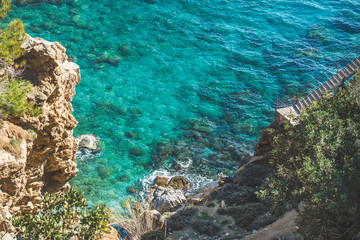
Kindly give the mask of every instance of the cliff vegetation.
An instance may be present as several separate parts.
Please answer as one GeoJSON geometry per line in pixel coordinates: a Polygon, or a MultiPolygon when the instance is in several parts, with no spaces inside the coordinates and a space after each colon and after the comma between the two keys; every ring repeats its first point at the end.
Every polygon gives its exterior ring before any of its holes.
{"type": "MultiPolygon", "coordinates": [[[[15,19],[9,23],[4,27],[0,27],[0,118],[19,117],[26,113],[37,117],[41,112],[41,108],[35,105],[34,101],[29,100],[28,95],[33,94],[34,88],[31,82],[23,78],[23,73],[26,63],[24,58],[25,51],[21,47],[26,38],[26,34],[24,26],[21,20],[15,19]]],[[[2,7],[0,10],[0,19],[4,20],[7,16],[8,12],[11,11],[11,0],[2,0],[2,7]]]]}
{"type": "Polygon", "coordinates": [[[360,78],[358,73],[354,80],[321,100],[300,116],[300,124],[293,126],[286,124],[283,131],[268,131],[274,136],[273,149],[271,153],[270,164],[278,170],[267,179],[267,183],[259,193],[264,198],[271,198],[274,204],[273,211],[280,211],[295,207],[300,203],[301,209],[297,223],[299,227],[299,232],[307,239],[360,239],[360,193],[359,189],[360,181],[360,78]]]}

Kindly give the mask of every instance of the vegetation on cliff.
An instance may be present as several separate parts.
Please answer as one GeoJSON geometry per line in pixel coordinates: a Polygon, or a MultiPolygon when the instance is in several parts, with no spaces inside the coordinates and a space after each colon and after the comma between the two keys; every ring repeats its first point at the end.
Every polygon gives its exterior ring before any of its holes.
{"type": "Polygon", "coordinates": [[[12,220],[14,226],[20,229],[16,239],[50,239],[54,240],[69,239],[75,235],[78,239],[88,240],[91,239],[101,239],[102,232],[109,233],[108,215],[108,211],[105,205],[97,205],[92,208],[88,206],[87,201],[84,197],[83,193],[77,191],[72,188],[70,190],[64,193],[45,194],[43,200],[41,208],[39,209],[40,213],[36,215],[31,214],[27,214],[15,216],[12,220]]]}
{"type": "Polygon", "coordinates": [[[360,193],[359,189],[360,181],[360,82],[358,74],[352,82],[321,100],[300,117],[301,123],[295,126],[285,125],[284,131],[272,132],[274,139],[271,161],[272,166],[276,167],[277,171],[267,179],[267,184],[259,194],[263,197],[270,197],[274,203],[274,210],[281,210],[291,207],[296,207],[302,201],[304,206],[299,216],[298,223],[300,233],[307,239],[360,239],[360,193]]]}
{"type": "MultiPolygon", "coordinates": [[[[5,27],[0,27],[0,118],[6,118],[10,116],[17,117],[24,115],[26,113],[35,116],[39,115],[41,113],[41,109],[35,106],[34,102],[29,100],[27,97],[33,93],[33,84],[29,81],[22,78],[22,74],[24,70],[25,62],[22,58],[24,51],[21,47],[21,45],[26,38],[26,34],[24,26],[21,20],[16,19],[7,24],[0,23],[1,25],[5,25],[5,27]]],[[[1,3],[0,16],[0,20],[4,20],[11,9],[11,0],[2,0],[1,3]]]]}

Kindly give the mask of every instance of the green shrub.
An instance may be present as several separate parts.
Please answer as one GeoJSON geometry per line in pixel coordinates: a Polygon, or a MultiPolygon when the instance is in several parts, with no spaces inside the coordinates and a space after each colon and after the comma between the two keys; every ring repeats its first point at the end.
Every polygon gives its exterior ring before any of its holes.
{"type": "Polygon", "coordinates": [[[12,218],[12,222],[15,227],[19,227],[20,231],[17,236],[18,240],[25,239],[48,239],[55,240],[70,239],[73,235],[82,240],[99,239],[102,232],[109,233],[108,216],[108,211],[105,205],[97,205],[93,208],[89,207],[83,194],[71,188],[70,190],[64,193],[45,194],[39,214],[35,215],[29,214],[19,215],[12,218]]]}
{"type": "Polygon", "coordinates": [[[11,139],[10,143],[14,148],[18,148],[19,144],[18,140],[15,139],[11,139]]]}
{"type": "Polygon", "coordinates": [[[1,0],[0,18],[0,19],[4,19],[11,10],[11,0],[1,0]]]}
{"type": "Polygon", "coordinates": [[[274,202],[273,211],[280,211],[298,206],[300,202],[304,202],[304,209],[300,214],[298,221],[299,231],[306,239],[359,239],[360,235],[360,133],[360,78],[355,76],[355,79],[345,87],[338,89],[334,94],[325,97],[300,116],[300,124],[293,126],[286,124],[284,131],[272,132],[274,139],[271,161],[272,166],[277,168],[276,172],[267,179],[267,183],[259,193],[262,198],[270,197],[274,202]]]}
{"type": "MultiPolygon", "coordinates": [[[[6,67],[15,65],[15,60],[23,56],[24,50],[20,47],[26,38],[26,33],[24,25],[21,20],[15,19],[6,25],[6,27],[4,28],[0,26],[0,55],[1,63],[2,67],[6,66],[6,67]]],[[[7,15],[11,10],[11,0],[1,0],[0,19],[6,19],[7,15]]],[[[14,67],[19,67],[24,64],[18,64],[14,67]]]]}
{"type": "Polygon", "coordinates": [[[27,129],[28,131],[32,133],[35,138],[37,135],[36,131],[32,129],[27,129]]]}
{"type": "Polygon", "coordinates": [[[33,93],[33,85],[29,81],[20,79],[13,79],[5,85],[4,93],[0,93],[0,116],[6,118],[10,116],[17,117],[24,115],[25,113],[33,116],[37,116],[41,114],[41,108],[34,105],[34,102],[28,100],[27,94],[28,95],[33,93]]]}
{"type": "Polygon", "coordinates": [[[247,203],[243,205],[237,206],[232,206],[228,208],[219,208],[217,209],[217,213],[223,215],[230,215],[234,220],[236,225],[247,230],[252,230],[250,226],[253,223],[257,216],[264,214],[268,209],[262,204],[257,202],[253,202],[251,203],[247,203]]]}
{"type": "MultiPolygon", "coordinates": [[[[0,118],[15,117],[19,117],[25,114],[28,114],[34,116],[38,116],[41,112],[41,108],[34,105],[34,102],[29,100],[28,96],[33,93],[33,84],[26,80],[20,79],[25,65],[25,61],[21,59],[24,54],[24,50],[20,47],[26,38],[26,34],[24,26],[20,19],[15,19],[3,27],[0,21],[0,70],[1,74],[0,79],[0,118]]],[[[1,0],[0,16],[0,20],[5,18],[10,10],[11,11],[11,0],[1,0]]]]}

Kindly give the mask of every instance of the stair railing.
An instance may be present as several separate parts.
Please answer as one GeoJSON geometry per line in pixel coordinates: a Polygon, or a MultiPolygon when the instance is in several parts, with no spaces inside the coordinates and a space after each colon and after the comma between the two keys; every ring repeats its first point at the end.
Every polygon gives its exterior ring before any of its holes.
{"type": "Polygon", "coordinates": [[[314,91],[314,90],[325,82],[336,74],[342,69],[345,67],[357,58],[359,57],[360,53],[360,44],[354,48],[341,58],[329,67],[315,78],[313,79],[304,86],[295,94],[293,98],[285,101],[281,101],[280,99],[277,99],[276,106],[276,110],[280,108],[288,107],[293,105],[303,98],[309,95],[310,92],[314,91]]]}

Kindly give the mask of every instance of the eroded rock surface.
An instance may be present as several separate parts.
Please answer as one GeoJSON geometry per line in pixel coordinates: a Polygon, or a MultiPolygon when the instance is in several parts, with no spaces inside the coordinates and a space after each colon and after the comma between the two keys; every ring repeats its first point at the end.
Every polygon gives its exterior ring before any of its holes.
{"type": "Polygon", "coordinates": [[[172,212],[178,209],[184,205],[186,201],[185,195],[184,195],[183,191],[179,189],[175,189],[171,187],[164,188],[162,187],[158,187],[153,194],[152,207],[152,209],[155,209],[161,213],[168,212],[172,212]]]}
{"type": "MultiPolygon", "coordinates": [[[[20,210],[25,213],[36,212],[41,200],[41,193],[45,191],[55,191],[68,187],[67,182],[75,176],[78,172],[75,161],[75,155],[77,148],[77,144],[73,136],[73,129],[78,123],[71,113],[73,109],[70,102],[75,94],[75,86],[80,82],[80,71],[77,64],[67,61],[66,49],[56,42],[49,42],[39,38],[33,38],[29,37],[22,47],[26,50],[25,56],[27,63],[25,77],[34,83],[35,87],[33,98],[38,106],[42,106],[42,114],[38,117],[25,116],[4,121],[0,128],[0,211],[3,218],[7,214],[15,214],[20,210]]],[[[0,231],[4,229],[0,218],[0,231]]]]}

